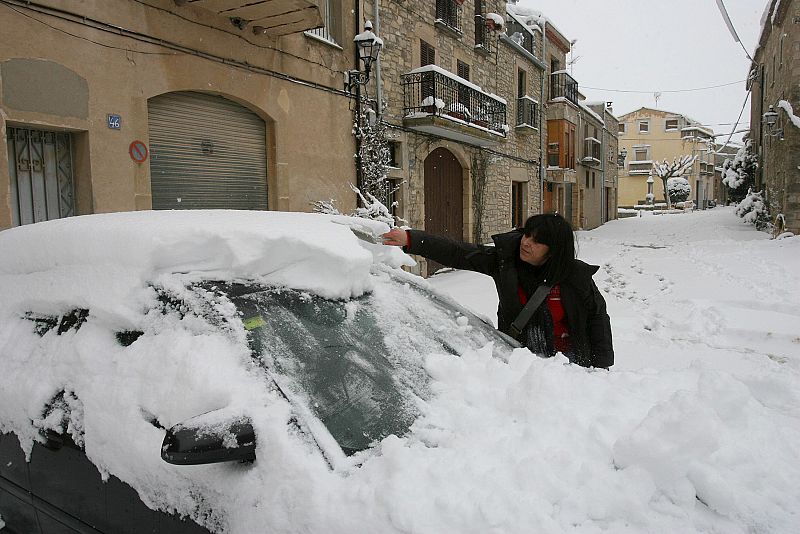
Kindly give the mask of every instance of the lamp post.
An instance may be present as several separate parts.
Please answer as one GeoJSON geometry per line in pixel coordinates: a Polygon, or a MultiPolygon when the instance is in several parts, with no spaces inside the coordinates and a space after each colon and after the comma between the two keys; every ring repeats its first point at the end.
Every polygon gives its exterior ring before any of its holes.
{"type": "Polygon", "coordinates": [[[354,37],[353,42],[355,43],[359,60],[364,63],[364,70],[360,71],[356,69],[345,71],[345,89],[351,93],[355,92],[355,113],[357,126],[356,131],[356,178],[358,190],[363,190],[363,173],[361,153],[361,140],[360,133],[362,117],[362,105],[361,86],[365,86],[369,81],[372,64],[378,60],[380,52],[383,46],[383,41],[372,32],[373,27],[371,21],[366,21],[363,32],[354,37]]]}

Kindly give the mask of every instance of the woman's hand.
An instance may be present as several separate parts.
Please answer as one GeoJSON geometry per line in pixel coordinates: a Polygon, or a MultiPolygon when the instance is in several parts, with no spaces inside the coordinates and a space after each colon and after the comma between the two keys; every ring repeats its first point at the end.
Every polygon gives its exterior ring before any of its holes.
{"type": "Polygon", "coordinates": [[[408,245],[408,236],[406,230],[399,228],[393,228],[388,232],[382,235],[384,245],[388,245],[404,247],[408,245]]]}

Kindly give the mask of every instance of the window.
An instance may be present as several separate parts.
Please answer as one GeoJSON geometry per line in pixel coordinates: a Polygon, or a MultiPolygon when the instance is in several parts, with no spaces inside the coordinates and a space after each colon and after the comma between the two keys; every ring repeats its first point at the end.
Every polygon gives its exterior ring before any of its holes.
{"type": "Polygon", "coordinates": [[[517,90],[517,97],[520,98],[527,94],[527,72],[522,69],[518,69],[517,90]]]}
{"type": "MultiPolygon", "coordinates": [[[[458,102],[460,103],[468,109],[470,109],[470,88],[463,84],[459,84],[458,89],[458,102]]],[[[457,60],[457,75],[467,81],[469,81],[470,75],[470,66],[462,61],[457,60]]]]}
{"type": "Polygon", "coordinates": [[[548,167],[559,167],[560,161],[560,152],[559,143],[548,143],[548,167]]]}
{"type": "Polygon", "coordinates": [[[400,217],[400,188],[402,180],[398,178],[387,178],[388,184],[388,196],[387,200],[388,202],[387,206],[391,215],[395,217],[400,217]]]}
{"type": "Polygon", "coordinates": [[[592,172],[592,188],[596,188],[596,173],[594,172],[592,172]]]}
{"type": "Polygon", "coordinates": [[[320,5],[323,23],[322,27],[309,30],[304,34],[335,44],[342,42],[341,35],[341,9],[340,0],[323,0],[320,5]]]}
{"type": "Polygon", "coordinates": [[[489,38],[489,33],[486,27],[486,4],[485,0],[475,0],[474,4],[475,10],[474,9],[475,35],[475,46],[482,48],[488,51],[491,41],[489,38]]]}
{"type": "Polygon", "coordinates": [[[461,10],[461,6],[454,0],[436,0],[436,22],[442,24],[451,29],[461,33],[461,24],[460,20],[461,10]]]}
{"type": "Polygon", "coordinates": [[[665,131],[673,131],[678,129],[679,123],[677,118],[673,119],[666,119],[665,124],[665,131]]]}
{"type": "Polygon", "coordinates": [[[643,120],[638,122],[639,128],[639,133],[641,134],[645,134],[649,133],[649,120],[643,120]]]}
{"type": "Polygon", "coordinates": [[[432,65],[435,64],[435,48],[427,42],[420,40],[420,66],[432,65]]]}
{"type": "Polygon", "coordinates": [[[389,159],[388,166],[394,168],[402,168],[402,159],[401,146],[400,142],[396,141],[389,141],[388,144],[389,155],[389,159]]]}
{"type": "Polygon", "coordinates": [[[618,133],[621,134],[625,134],[626,132],[626,123],[619,123],[618,128],[618,133]]]}
{"type": "Polygon", "coordinates": [[[465,80],[469,81],[470,77],[470,66],[467,64],[457,59],[457,75],[465,80]]]}
{"type": "Polygon", "coordinates": [[[640,148],[634,148],[634,161],[649,161],[649,149],[645,147],[640,148]]]}
{"type": "Polygon", "coordinates": [[[585,188],[589,189],[590,179],[590,173],[587,169],[585,172],[585,188]]]}
{"type": "Polygon", "coordinates": [[[525,222],[525,195],[527,183],[512,181],[512,211],[511,215],[512,221],[512,226],[515,228],[521,228],[525,222]]]}
{"type": "Polygon", "coordinates": [[[555,58],[551,58],[551,74],[560,71],[561,69],[559,60],[555,58]]]}

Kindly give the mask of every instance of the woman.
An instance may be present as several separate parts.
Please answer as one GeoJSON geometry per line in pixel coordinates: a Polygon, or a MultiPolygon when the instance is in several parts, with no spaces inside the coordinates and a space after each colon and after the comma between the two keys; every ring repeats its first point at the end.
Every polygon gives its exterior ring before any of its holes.
{"type": "Polygon", "coordinates": [[[575,258],[574,233],[569,223],[557,213],[530,216],[523,228],[492,236],[495,247],[463,243],[417,230],[394,229],[383,235],[384,244],[400,246],[408,253],[420,255],[449,267],[485,273],[494,279],[499,298],[498,315],[498,329],[510,335],[512,324],[539,286],[545,284],[553,287],[517,337],[528,348],[539,355],[552,356],[561,351],[572,362],[587,367],[609,368],[614,362],[611,327],[605,301],[591,277],[600,268],[575,258]]]}

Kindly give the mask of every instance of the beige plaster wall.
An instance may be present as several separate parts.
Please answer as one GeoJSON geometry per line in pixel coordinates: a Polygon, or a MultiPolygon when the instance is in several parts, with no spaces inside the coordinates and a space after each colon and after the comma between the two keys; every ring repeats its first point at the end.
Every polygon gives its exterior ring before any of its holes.
{"type": "MultiPolygon", "coordinates": [[[[267,123],[269,209],[309,211],[313,200],[335,198],[343,210],[353,209],[354,198],[347,184],[354,181],[352,118],[347,97],[274,77],[231,66],[191,53],[188,49],[232,59],[301,78],[340,90],[343,70],[351,67],[348,51],[320,43],[301,34],[272,39],[232,28],[227,21],[202,10],[178,8],[170,1],[150,1],[149,6],[127,0],[100,0],[83,2],[51,1],[41,2],[65,10],[79,10],[95,19],[173,43],[184,49],[167,48],[102,31],[40,13],[33,14],[52,26],[79,36],[73,37],[9,10],[0,11],[0,63],[21,58],[45,59],[86,82],[88,93],[86,113],[64,114],[65,101],[36,112],[17,95],[0,101],[0,129],[5,133],[7,125],[74,131],[77,213],[150,209],[149,163],[137,164],[128,155],[128,146],[134,139],[148,143],[147,99],[171,91],[200,91],[220,95],[240,103],[262,117],[267,123]],[[120,114],[123,128],[114,131],[106,126],[106,114],[120,114]]],[[[7,152],[5,142],[0,149],[0,229],[11,225],[7,152]]]]}

